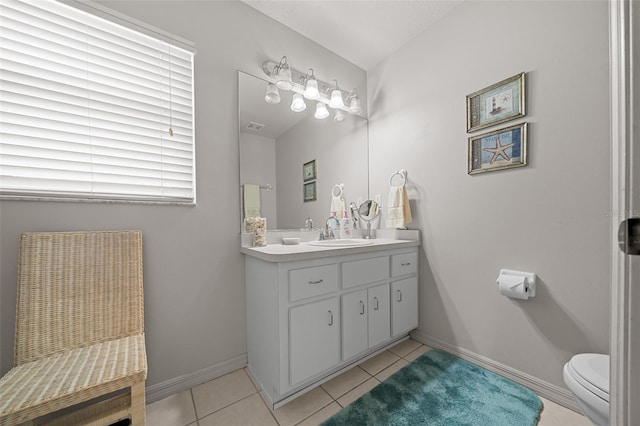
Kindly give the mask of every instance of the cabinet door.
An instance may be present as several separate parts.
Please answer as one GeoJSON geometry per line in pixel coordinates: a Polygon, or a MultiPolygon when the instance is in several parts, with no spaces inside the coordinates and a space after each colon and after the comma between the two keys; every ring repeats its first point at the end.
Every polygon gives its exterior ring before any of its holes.
{"type": "Polygon", "coordinates": [[[340,315],[338,298],[335,297],[291,308],[289,320],[290,336],[289,346],[290,352],[290,384],[295,385],[339,363],[340,359],[339,349],[340,345],[340,315]]]}
{"type": "Polygon", "coordinates": [[[369,325],[368,335],[369,337],[369,347],[373,347],[389,339],[390,337],[390,320],[389,285],[385,284],[368,289],[368,303],[369,325]]]}
{"type": "Polygon", "coordinates": [[[392,319],[391,324],[393,337],[407,332],[417,327],[418,321],[418,316],[417,277],[412,277],[391,283],[391,291],[392,319]]]}
{"type": "Polygon", "coordinates": [[[367,320],[368,315],[367,310],[367,290],[363,290],[352,293],[341,295],[342,315],[342,359],[346,360],[364,351],[368,348],[367,320]]]}

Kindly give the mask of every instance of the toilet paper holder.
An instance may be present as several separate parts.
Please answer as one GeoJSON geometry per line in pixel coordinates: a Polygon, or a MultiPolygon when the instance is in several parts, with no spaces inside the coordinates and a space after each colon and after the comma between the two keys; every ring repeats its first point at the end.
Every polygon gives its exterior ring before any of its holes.
{"type": "MultiPolygon", "coordinates": [[[[523,281],[524,293],[526,294],[526,298],[535,297],[536,293],[536,274],[534,273],[505,269],[501,269],[499,273],[498,277],[496,281],[499,286],[501,281],[506,279],[509,280],[515,278],[520,278],[524,279],[523,281]]],[[[521,298],[517,296],[513,297],[521,298]]]]}

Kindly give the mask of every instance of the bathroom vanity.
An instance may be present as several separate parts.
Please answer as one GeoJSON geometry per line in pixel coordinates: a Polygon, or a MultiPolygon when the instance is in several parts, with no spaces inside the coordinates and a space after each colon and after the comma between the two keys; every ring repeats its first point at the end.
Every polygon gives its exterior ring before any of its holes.
{"type": "Polygon", "coordinates": [[[272,404],[276,407],[322,383],[357,362],[406,337],[411,330],[417,327],[418,315],[418,238],[412,240],[374,239],[367,245],[348,247],[319,247],[304,243],[291,246],[275,244],[257,248],[244,247],[240,250],[245,254],[248,352],[248,366],[251,374],[272,404]]]}

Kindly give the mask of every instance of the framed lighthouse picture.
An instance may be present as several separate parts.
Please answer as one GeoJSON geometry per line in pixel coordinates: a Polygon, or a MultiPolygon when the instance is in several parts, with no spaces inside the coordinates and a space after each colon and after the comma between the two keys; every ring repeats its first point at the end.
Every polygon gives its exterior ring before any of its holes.
{"type": "Polygon", "coordinates": [[[473,132],[490,126],[506,122],[525,115],[525,73],[523,72],[475,92],[466,96],[467,114],[467,133],[473,132]]]}
{"type": "Polygon", "coordinates": [[[468,174],[475,174],[485,172],[525,166],[527,162],[527,122],[468,138],[468,174]]]}

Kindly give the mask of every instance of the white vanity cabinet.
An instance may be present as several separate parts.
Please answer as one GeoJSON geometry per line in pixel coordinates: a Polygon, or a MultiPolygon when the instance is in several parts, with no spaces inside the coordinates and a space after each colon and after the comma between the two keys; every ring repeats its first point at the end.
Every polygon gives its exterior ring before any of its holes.
{"type": "Polygon", "coordinates": [[[263,258],[246,249],[245,266],[247,313],[247,347],[249,372],[275,407],[321,383],[341,370],[402,338],[417,326],[417,243],[400,248],[380,247],[377,251],[370,248],[365,252],[355,252],[343,249],[327,250],[308,259],[297,255],[295,260],[281,260],[276,256],[263,258]]]}

